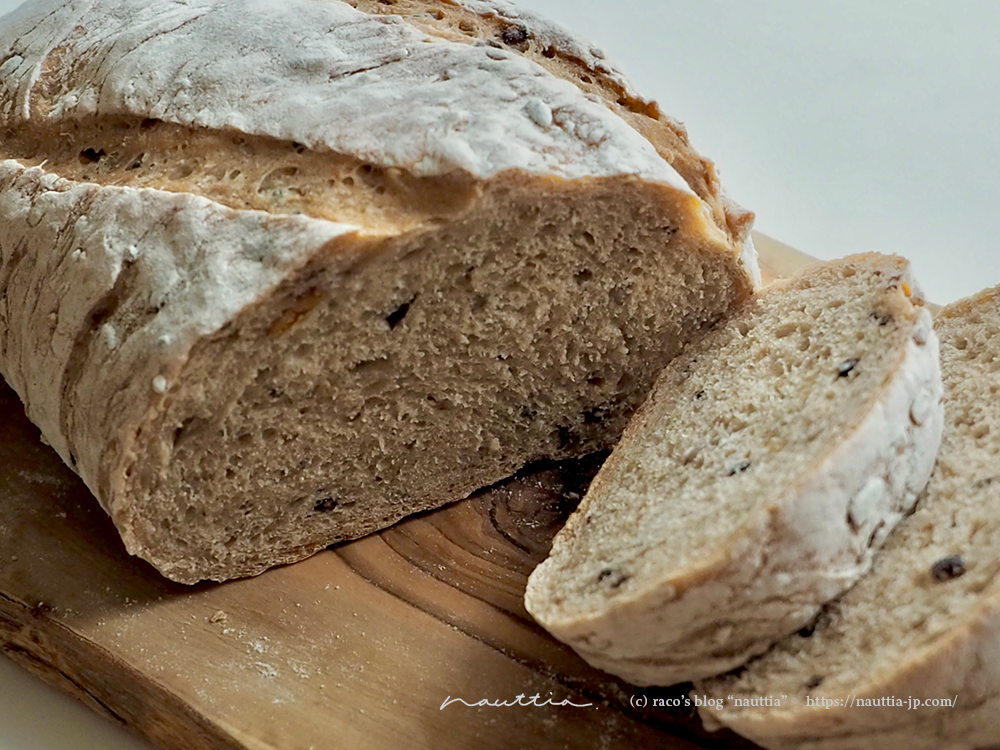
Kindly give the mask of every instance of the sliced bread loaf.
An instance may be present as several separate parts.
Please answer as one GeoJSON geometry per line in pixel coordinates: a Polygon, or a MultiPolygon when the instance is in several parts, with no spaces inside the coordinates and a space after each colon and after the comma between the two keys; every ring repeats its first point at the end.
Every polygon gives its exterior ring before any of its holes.
{"type": "Polygon", "coordinates": [[[555,539],[550,557],[530,575],[525,599],[528,610],[550,632],[573,647],[591,664],[638,684],[669,684],[721,673],[736,666],[811,620],[822,604],[842,592],[869,568],[873,553],[903,514],[909,511],[929,476],[941,433],[940,378],[936,338],[906,260],[866,254],[809,268],[794,278],[776,283],[742,306],[669,365],[589,489],[581,505],[555,539]]]}
{"type": "Polygon", "coordinates": [[[598,49],[504,2],[251,0],[30,0],[0,23],[0,371],[24,401],[28,415],[109,512],[129,549],[178,582],[250,575],[464,496],[536,459],[573,456],[611,446],[663,366],[684,342],[752,292],[756,270],[749,234],[751,215],[724,200],[711,165],[691,149],[683,129],[642,98],[598,49]]]}
{"type": "Polygon", "coordinates": [[[767,748],[825,750],[959,750],[996,745],[1000,738],[1000,291],[999,287],[945,308],[937,318],[944,385],[945,426],[937,466],[915,513],[901,523],[879,554],[870,573],[820,615],[814,628],[786,639],[739,674],[705,682],[697,690],[723,702],[723,708],[701,708],[706,724],[725,724],[767,748]],[[778,706],[751,699],[787,696],[778,706]]]}

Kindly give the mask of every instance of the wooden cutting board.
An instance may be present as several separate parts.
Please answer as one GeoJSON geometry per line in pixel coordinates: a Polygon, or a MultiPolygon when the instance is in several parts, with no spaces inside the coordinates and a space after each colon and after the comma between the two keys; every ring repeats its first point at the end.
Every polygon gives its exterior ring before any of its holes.
{"type": "MultiPolygon", "coordinates": [[[[652,708],[655,699],[682,698],[687,689],[638,689],[594,670],[535,625],[521,603],[527,575],[546,555],[551,539],[586,488],[601,459],[538,467],[461,503],[405,521],[386,531],[324,552],[304,562],[243,581],[187,587],[166,582],[145,563],[126,554],[113,527],[84,486],[41,441],[14,393],[0,380],[0,648],[8,657],[167,750],[357,748],[629,748],[752,748],[731,733],[705,734],[691,709],[652,708]],[[448,699],[530,702],[589,704],[468,707],[448,699]],[[645,696],[645,709],[633,704],[645,696]]],[[[809,258],[761,235],[756,237],[767,278],[789,274],[809,258]]]]}

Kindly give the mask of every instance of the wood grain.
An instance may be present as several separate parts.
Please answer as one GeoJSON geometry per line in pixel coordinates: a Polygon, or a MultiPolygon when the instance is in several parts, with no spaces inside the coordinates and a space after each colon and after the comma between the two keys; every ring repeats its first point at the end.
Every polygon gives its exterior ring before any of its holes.
{"type": "MultiPolygon", "coordinates": [[[[222,748],[280,749],[390,747],[439,748],[593,748],[737,749],[754,747],[729,733],[705,734],[691,709],[652,709],[652,699],[682,698],[687,688],[637,689],[593,669],[535,625],[522,606],[526,576],[547,553],[551,539],[580,498],[603,457],[535,467],[472,498],[250,580],[185,588],[162,579],[148,565],[126,554],[112,525],[82,484],[41,441],[37,429],[27,421],[16,395],[2,384],[0,402],[0,646],[6,656],[167,750],[222,748]],[[538,694],[538,702],[567,700],[588,706],[441,706],[448,699],[507,701],[538,694]],[[633,707],[633,698],[648,700],[646,708],[633,707]]],[[[786,275],[809,258],[759,235],[757,242],[767,276],[786,275]]]]}

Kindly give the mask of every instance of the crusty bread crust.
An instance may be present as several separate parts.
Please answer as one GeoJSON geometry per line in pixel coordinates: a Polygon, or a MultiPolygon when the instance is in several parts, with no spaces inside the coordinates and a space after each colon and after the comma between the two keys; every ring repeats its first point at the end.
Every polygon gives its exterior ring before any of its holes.
{"type": "MultiPolygon", "coordinates": [[[[0,39],[0,248],[0,371],[17,391],[41,432],[107,508],[130,550],[181,582],[248,575],[307,555],[333,541],[382,528],[409,512],[455,500],[537,458],[591,451],[612,441],[656,369],[702,326],[751,293],[757,273],[746,211],[724,211],[711,169],[670,127],[646,116],[663,143],[654,143],[616,110],[634,110],[629,85],[616,69],[594,62],[605,97],[595,97],[536,63],[531,55],[576,69],[588,61],[569,61],[581,44],[537,22],[544,49],[501,37],[511,11],[436,3],[444,12],[480,19],[469,38],[457,43],[397,16],[372,15],[340,2],[190,2],[38,0],[7,16],[0,39]],[[526,401],[512,419],[500,412],[455,448],[456,456],[435,457],[411,484],[412,503],[387,492],[378,468],[348,514],[317,480],[282,499],[278,472],[264,484],[274,497],[256,509],[220,477],[243,470],[216,464],[180,478],[171,475],[170,455],[183,441],[220,439],[203,450],[212,458],[233,450],[232,417],[278,350],[269,343],[299,335],[336,304],[369,326],[373,351],[349,366],[377,364],[386,330],[402,336],[465,294],[475,310],[486,304],[466,255],[487,263],[506,253],[511,264],[543,263],[543,276],[567,292],[595,279],[595,292],[580,291],[547,322],[538,311],[543,289],[513,290],[484,333],[528,356],[535,340],[556,336],[537,364],[564,403],[554,410],[526,401]],[[650,290],[650,318],[622,320],[601,332],[606,351],[635,325],[640,335],[616,350],[623,370],[585,397],[578,382],[595,356],[567,321],[630,304],[629,289],[650,290]],[[239,340],[263,320],[260,369],[217,404],[200,403],[196,396],[212,390],[204,358],[220,338],[239,340]],[[452,290],[408,289],[404,272],[423,253],[440,264],[452,290]],[[536,237],[508,248],[499,233],[534,194],[536,237]],[[362,292],[347,293],[352,276],[399,256],[398,268],[372,276],[375,310],[360,311],[362,292]],[[503,420],[531,422],[531,434],[496,445],[503,420]],[[208,509],[197,488],[204,485],[232,497],[233,507],[208,509]],[[612,251],[646,259],[629,282],[612,251]],[[619,232],[594,204],[614,205],[630,226],[619,232]],[[214,540],[191,542],[201,528],[213,528],[214,540]],[[693,189],[671,163],[698,177],[693,189]],[[294,529],[279,522],[296,507],[294,529]],[[462,248],[457,227],[476,242],[462,248]],[[191,504],[174,507],[175,498],[185,493],[191,504]]],[[[371,447],[371,467],[394,462],[407,446],[393,446],[392,430],[371,447]]],[[[372,375],[361,386],[366,403],[387,402],[393,386],[372,375]]],[[[432,415],[427,432],[443,442],[451,426],[442,404],[432,415]]],[[[411,422],[433,392],[392,414],[411,422]]],[[[442,355],[429,329],[419,343],[428,359],[442,355]]],[[[334,384],[325,396],[339,408],[353,396],[334,384]]],[[[309,405],[297,404],[280,421],[292,426],[309,405]]],[[[461,367],[461,340],[442,350],[461,367]]],[[[320,443],[313,453],[345,450],[340,444],[320,443]]],[[[280,440],[305,440],[292,430],[280,440]]]]}
{"type": "MultiPolygon", "coordinates": [[[[668,539],[659,571],[628,592],[617,589],[605,599],[564,606],[556,602],[558,588],[573,574],[571,549],[590,549],[586,540],[594,535],[587,516],[611,511],[620,483],[638,481],[628,469],[635,446],[649,440],[663,416],[654,416],[659,399],[670,397],[665,375],[626,430],[624,436],[592,484],[583,503],[554,541],[552,555],[533,572],[526,591],[526,607],[546,629],[571,646],[593,665],[640,685],[667,685],[715,675],[741,665],[786,634],[801,628],[828,602],[868,571],[875,553],[897,522],[910,511],[930,475],[942,432],[941,387],[937,342],[927,309],[913,307],[901,294],[897,322],[909,332],[889,366],[875,398],[863,397],[871,407],[847,428],[826,454],[790,487],[773,487],[774,499],[743,516],[743,508],[732,509],[741,519],[735,532],[677,567],[671,567],[668,539]]],[[[833,268],[883,269],[882,278],[917,289],[907,263],[897,258],[858,256],[833,263],[833,268]]],[[[672,372],[694,371],[715,340],[710,338],[688,349],[667,368],[672,372]]],[[[774,285],[760,295],[781,295],[785,286],[812,283],[809,270],[774,285]]],[[[670,516],[670,498],[662,498],[660,513],[670,516]]],[[[735,389],[744,373],[736,373],[726,384],[735,389]]],[[[741,319],[738,309],[726,325],[738,326],[741,319]]],[[[636,545],[636,540],[621,540],[622,545],[636,545]]]]}

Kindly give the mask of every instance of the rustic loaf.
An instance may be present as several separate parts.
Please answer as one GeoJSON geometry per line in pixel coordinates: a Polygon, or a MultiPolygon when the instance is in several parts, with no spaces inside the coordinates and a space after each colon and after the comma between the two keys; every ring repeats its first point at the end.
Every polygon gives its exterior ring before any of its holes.
{"type": "Polygon", "coordinates": [[[689,345],[666,369],[590,487],[579,508],[556,537],[549,557],[530,575],[525,606],[546,629],[578,651],[591,664],[637,684],[671,684],[726,672],[803,625],[869,568],[873,554],[928,480],[941,435],[940,377],[937,340],[906,261],[898,257],[863,255],[813,266],[749,299],[702,339],[689,345]]]}
{"type": "Polygon", "coordinates": [[[661,369],[683,344],[752,292],[757,272],[749,232],[752,217],[722,196],[711,164],[694,153],[682,128],[638,96],[603,53],[528,13],[501,2],[254,0],[35,0],[0,23],[0,366],[45,438],[86,483],[115,522],[128,550],[182,583],[250,575],[450,501],[503,478],[531,460],[582,454],[611,445],[661,369]]]}
{"type": "Polygon", "coordinates": [[[963,750],[996,745],[1000,732],[1000,389],[1000,291],[1000,286],[945,308],[934,323],[940,337],[945,411],[944,433],[936,468],[914,514],[903,520],[879,554],[870,573],[819,617],[815,627],[785,640],[742,672],[697,686],[699,694],[725,700],[723,709],[700,709],[708,725],[726,724],[767,748],[825,750],[963,750]],[[780,706],[737,706],[734,700],[786,695],[780,706]]]}

